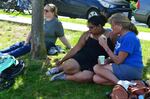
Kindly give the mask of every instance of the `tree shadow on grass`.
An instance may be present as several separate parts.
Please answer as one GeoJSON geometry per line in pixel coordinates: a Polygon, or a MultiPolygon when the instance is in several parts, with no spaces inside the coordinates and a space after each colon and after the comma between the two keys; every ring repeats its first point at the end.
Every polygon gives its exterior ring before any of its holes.
{"type": "Polygon", "coordinates": [[[144,66],[143,75],[143,79],[150,79],[150,78],[147,77],[150,77],[150,57],[147,61],[146,66],[144,66]]]}
{"type": "Polygon", "coordinates": [[[96,84],[90,83],[88,83],[82,84],[70,81],[61,81],[51,82],[49,81],[50,77],[45,76],[45,72],[47,69],[46,67],[42,68],[43,60],[30,60],[29,57],[23,57],[23,58],[25,62],[26,66],[24,74],[17,77],[15,84],[10,88],[8,90],[4,90],[4,91],[0,93],[0,99],[12,99],[11,97],[13,96],[13,99],[33,99],[39,98],[48,99],[106,99],[106,97],[105,93],[110,91],[113,88],[110,86],[101,86],[96,84]],[[44,70],[41,70],[42,69],[44,70]]]}

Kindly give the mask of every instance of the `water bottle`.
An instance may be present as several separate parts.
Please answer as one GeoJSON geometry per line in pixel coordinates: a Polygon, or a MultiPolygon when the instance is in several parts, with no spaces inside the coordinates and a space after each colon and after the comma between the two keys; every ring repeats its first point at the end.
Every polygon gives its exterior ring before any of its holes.
{"type": "Polygon", "coordinates": [[[138,99],[144,99],[144,95],[140,95],[139,94],[138,99]]]}

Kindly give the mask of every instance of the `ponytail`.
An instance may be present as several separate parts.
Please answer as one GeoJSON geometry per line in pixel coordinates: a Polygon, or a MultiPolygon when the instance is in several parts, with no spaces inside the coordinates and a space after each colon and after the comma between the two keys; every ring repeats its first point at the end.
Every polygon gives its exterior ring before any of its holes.
{"type": "Polygon", "coordinates": [[[120,13],[119,13],[112,15],[109,19],[109,23],[112,23],[112,21],[116,23],[117,24],[121,24],[121,26],[124,27],[122,28],[133,32],[137,35],[138,35],[138,31],[134,24],[132,23],[131,22],[128,18],[128,16],[127,18],[124,14],[120,13]]]}
{"type": "Polygon", "coordinates": [[[129,30],[133,32],[134,32],[137,36],[139,32],[138,31],[136,27],[133,23],[130,22],[129,29],[129,30]]]}

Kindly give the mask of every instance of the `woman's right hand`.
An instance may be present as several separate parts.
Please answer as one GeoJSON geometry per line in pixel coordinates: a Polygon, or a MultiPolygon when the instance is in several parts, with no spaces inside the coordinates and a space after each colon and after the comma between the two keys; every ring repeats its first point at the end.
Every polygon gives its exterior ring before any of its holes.
{"type": "Polygon", "coordinates": [[[58,60],[55,62],[56,66],[60,66],[63,62],[60,60],[58,60]]]}
{"type": "Polygon", "coordinates": [[[26,42],[25,41],[24,45],[28,45],[30,43],[26,42]]]}
{"type": "Polygon", "coordinates": [[[109,45],[107,45],[107,40],[106,36],[102,35],[97,39],[99,40],[99,44],[104,48],[109,45]]]}

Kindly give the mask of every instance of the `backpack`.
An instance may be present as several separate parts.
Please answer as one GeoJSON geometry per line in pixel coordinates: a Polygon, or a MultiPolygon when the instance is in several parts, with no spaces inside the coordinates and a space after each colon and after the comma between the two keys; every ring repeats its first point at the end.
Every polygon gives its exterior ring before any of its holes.
{"type": "Polygon", "coordinates": [[[8,55],[0,55],[0,91],[1,91],[10,87],[14,84],[15,81],[14,80],[16,76],[22,72],[24,68],[24,64],[23,60],[18,60],[13,57],[14,56],[8,55]]]}
{"type": "Polygon", "coordinates": [[[133,81],[137,84],[134,86],[129,86],[128,90],[125,90],[124,87],[123,87],[120,85],[116,85],[113,89],[109,97],[109,99],[150,99],[150,87],[148,87],[148,86],[145,82],[141,81],[133,81]]]}

